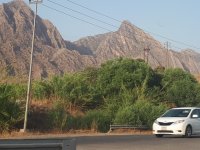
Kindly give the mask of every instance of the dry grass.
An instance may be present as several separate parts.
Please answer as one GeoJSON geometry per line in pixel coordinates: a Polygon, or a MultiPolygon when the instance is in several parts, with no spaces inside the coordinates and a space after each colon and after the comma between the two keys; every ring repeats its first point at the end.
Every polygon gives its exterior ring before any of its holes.
{"type": "Polygon", "coordinates": [[[200,83],[200,75],[194,75],[194,76],[199,83],[200,83]]]}
{"type": "Polygon", "coordinates": [[[65,137],[69,137],[86,136],[103,136],[108,135],[106,136],[113,135],[151,135],[152,133],[152,131],[150,130],[140,131],[140,130],[122,129],[119,129],[112,131],[108,133],[99,133],[95,131],[89,130],[71,130],[67,132],[52,131],[48,133],[34,132],[25,132],[27,133],[12,131],[14,132],[8,133],[6,133],[0,134],[0,139],[4,139],[23,138],[46,138],[65,137]]]}
{"type": "Polygon", "coordinates": [[[102,135],[102,133],[97,133],[92,131],[86,130],[79,130],[75,131],[63,132],[56,131],[52,131],[47,133],[35,132],[37,131],[33,132],[24,132],[26,133],[20,132],[14,132],[14,131],[10,133],[6,133],[0,134],[0,139],[4,139],[17,138],[31,138],[42,137],[40,138],[45,137],[67,137],[80,136],[84,136],[88,135],[86,136],[98,135],[102,135]]]}
{"type": "Polygon", "coordinates": [[[37,107],[35,108],[42,108],[40,107],[50,109],[53,107],[53,101],[46,99],[42,99],[44,100],[32,100],[31,103],[31,107],[33,108],[37,107]]]}

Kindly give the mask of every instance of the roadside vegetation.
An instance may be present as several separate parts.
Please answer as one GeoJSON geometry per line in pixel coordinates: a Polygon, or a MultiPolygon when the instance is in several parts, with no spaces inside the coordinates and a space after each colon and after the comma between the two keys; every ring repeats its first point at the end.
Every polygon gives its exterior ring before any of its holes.
{"type": "MultiPolygon", "coordinates": [[[[150,127],[155,119],[156,118],[169,108],[173,107],[190,106],[199,106],[200,102],[200,85],[192,75],[180,69],[165,69],[161,67],[154,70],[141,60],[136,60],[121,58],[109,61],[108,61],[99,68],[88,68],[83,71],[72,74],[67,74],[60,76],[55,76],[51,78],[33,82],[32,89],[32,98],[34,101],[41,102],[46,101],[52,104],[45,113],[45,130],[56,130],[60,131],[79,130],[92,130],[102,132],[108,132],[110,123],[112,124],[146,125],[150,127]]],[[[26,98],[26,84],[14,84],[2,83],[0,86],[0,132],[9,131],[19,127],[19,123],[23,121],[24,106],[24,102],[26,98]]],[[[32,128],[37,131],[37,126],[32,128]]],[[[29,120],[29,125],[31,126],[31,120],[29,120]]],[[[36,121],[35,124],[42,124],[36,121]]]]}

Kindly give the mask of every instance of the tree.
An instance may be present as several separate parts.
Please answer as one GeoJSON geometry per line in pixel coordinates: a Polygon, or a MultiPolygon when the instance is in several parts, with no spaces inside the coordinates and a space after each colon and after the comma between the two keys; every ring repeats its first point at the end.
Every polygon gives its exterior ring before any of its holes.
{"type": "Polygon", "coordinates": [[[103,64],[99,70],[99,74],[97,79],[97,83],[99,86],[100,90],[102,90],[105,97],[106,96],[118,95],[122,86],[123,86],[128,89],[133,89],[133,88],[142,86],[145,82],[145,86],[149,86],[149,84],[153,74],[153,70],[146,64],[142,62],[136,60],[123,58],[119,58],[119,59],[112,60],[107,62],[108,63],[103,64]]]}
{"type": "Polygon", "coordinates": [[[170,69],[165,71],[164,76],[162,81],[162,85],[165,93],[164,94],[163,98],[168,102],[176,105],[177,106],[192,106],[196,104],[197,104],[198,99],[197,98],[198,92],[199,94],[198,86],[197,86],[198,84],[194,77],[190,74],[180,69],[170,69]]]}

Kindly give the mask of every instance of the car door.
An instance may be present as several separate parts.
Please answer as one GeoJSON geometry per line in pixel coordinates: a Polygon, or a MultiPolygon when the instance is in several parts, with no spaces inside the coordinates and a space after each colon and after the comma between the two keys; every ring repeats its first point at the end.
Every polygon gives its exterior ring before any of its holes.
{"type": "Polygon", "coordinates": [[[199,134],[200,132],[200,110],[198,109],[194,109],[192,112],[190,117],[191,117],[190,123],[192,126],[192,130],[193,134],[199,134]]]}
{"type": "Polygon", "coordinates": [[[199,117],[197,119],[198,132],[200,135],[200,109],[198,109],[198,113],[199,117]]]}

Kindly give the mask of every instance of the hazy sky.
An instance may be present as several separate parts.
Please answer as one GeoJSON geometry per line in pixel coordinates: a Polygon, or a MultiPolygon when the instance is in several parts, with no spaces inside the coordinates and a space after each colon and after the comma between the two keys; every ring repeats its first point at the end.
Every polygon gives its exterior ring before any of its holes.
{"type": "MultiPolygon", "coordinates": [[[[38,13],[42,18],[49,19],[58,29],[64,38],[66,40],[75,41],[82,37],[86,36],[99,34],[108,32],[108,31],[91,25],[66,15],[45,7],[44,5],[46,5],[63,12],[88,22],[107,29],[110,31],[116,31],[120,25],[120,21],[127,20],[133,24],[144,30],[152,35],[156,39],[163,43],[163,42],[167,41],[171,42],[172,49],[180,50],[177,48],[190,48],[200,52],[200,0],[69,0],[71,1],[84,6],[88,8],[104,14],[117,20],[108,19],[104,16],[98,15],[88,10],[73,4],[67,0],[43,0],[43,6],[40,3],[38,13]],[[97,21],[85,16],[78,13],[73,12],[68,9],[58,6],[50,2],[51,1],[60,4],[65,7],[78,11],[84,14],[102,21],[102,22],[97,21]],[[191,47],[178,43],[168,40],[170,39],[182,42],[189,45],[194,46],[191,47]],[[155,33],[163,36],[169,38],[169,39],[162,38],[150,33],[155,33]],[[107,24],[101,23],[106,22],[107,24]]],[[[8,2],[11,0],[0,0],[0,3],[4,2],[8,2]]],[[[31,7],[34,9],[33,4],[31,7]]]]}

